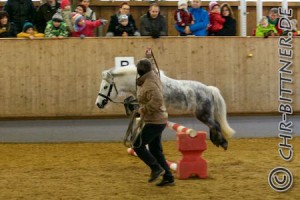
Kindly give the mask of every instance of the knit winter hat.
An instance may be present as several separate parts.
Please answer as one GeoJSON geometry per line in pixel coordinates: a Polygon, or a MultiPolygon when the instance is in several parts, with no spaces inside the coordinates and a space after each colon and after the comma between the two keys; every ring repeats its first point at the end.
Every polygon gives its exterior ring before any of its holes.
{"type": "Polygon", "coordinates": [[[180,5],[185,4],[187,5],[188,4],[188,0],[179,0],[178,2],[178,6],[182,6],[180,5]]]}
{"type": "Polygon", "coordinates": [[[25,22],[27,23],[24,23],[23,28],[23,32],[25,32],[30,28],[34,28],[33,24],[29,22],[25,22]]]}
{"type": "Polygon", "coordinates": [[[83,18],[84,20],[83,16],[77,13],[78,14],[75,14],[72,18],[72,19],[74,26],[74,31],[77,32],[78,32],[84,29],[86,25],[85,26],[85,22],[82,26],[78,26],[78,22],[80,22],[83,18]]]}
{"type": "Polygon", "coordinates": [[[65,9],[66,6],[71,5],[69,0],[62,0],[61,3],[61,9],[65,9]]]}
{"type": "Polygon", "coordinates": [[[214,7],[215,6],[217,5],[220,6],[217,2],[213,1],[212,0],[209,4],[209,10],[211,11],[214,7]]]}
{"type": "Polygon", "coordinates": [[[118,20],[120,22],[122,22],[124,20],[128,20],[128,16],[126,15],[119,15],[118,20]]]}
{"type": "Polygon", "coordinates": [[[55,13],[52,18],[52,21],[58,22],[62,22],[63,20],[63,16],[62,18],[61,14],[57,13],[55,13]]]}
{"type": "Polygon", "coordinates": [[[83,17],[81,14],[76,13],[72,18],[74,24],[77,25],[80,20],[84,18],[83,17]]]}

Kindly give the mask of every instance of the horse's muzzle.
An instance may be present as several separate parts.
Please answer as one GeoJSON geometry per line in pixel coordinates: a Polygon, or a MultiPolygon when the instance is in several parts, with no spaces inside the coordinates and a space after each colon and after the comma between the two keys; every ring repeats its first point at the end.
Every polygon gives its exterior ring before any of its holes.
{"type": "Polygon", "coordinates": [[[96,104],[98,108],[103,109],[105,105],[98,103],[96,104]]]}
{"type": "Polygon", "coordinates": [[[103,109],[108,102],[108,101],[109,100],[105,99],[101,101],[103,102],[101,104],[99,103],[96,104],[98,108],[103,109]]]}

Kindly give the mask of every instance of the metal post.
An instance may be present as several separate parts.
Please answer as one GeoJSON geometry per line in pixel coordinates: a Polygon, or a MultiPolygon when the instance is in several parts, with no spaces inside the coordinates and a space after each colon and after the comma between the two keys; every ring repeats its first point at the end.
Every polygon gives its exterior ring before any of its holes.
{"type": "Polygon", "coordinates": [[[247,5],[246,0],[240,0],[240,4],[239,8],[240,12],[240,36],[247,36],[247,5]]]}
{"type": "Polygon", "coordinates": [[[262,0],[257,0],[256,5],[256,12],[257,16],[256,20],[256,24],[259,24],[259,22],[262,18],[263,14],[262,15],[263,11],[263,5],[262,0]]]}
{"type": "Polygon", "coordinates": [[[288,1],[286,0],[282,0],[282,8],[286,10],[288,10],[288,1]]]}

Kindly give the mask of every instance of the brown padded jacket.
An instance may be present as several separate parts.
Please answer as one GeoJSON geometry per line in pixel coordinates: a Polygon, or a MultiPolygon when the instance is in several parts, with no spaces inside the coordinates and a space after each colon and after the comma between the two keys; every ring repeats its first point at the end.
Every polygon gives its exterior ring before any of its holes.
{"type": "Polygon", "coordinates": [[[152,70],[139,78],[138,77],[137,84],[138,85],[137,92],[137,98],[141,108],[144,108],[144,118],[144,122],[150,124],[163,124],[167,123],[168,117],[168,113],[166,112],[166,108],[164,104],[163,94],[163,90],[161,82],[158,76],[152,70]]]}

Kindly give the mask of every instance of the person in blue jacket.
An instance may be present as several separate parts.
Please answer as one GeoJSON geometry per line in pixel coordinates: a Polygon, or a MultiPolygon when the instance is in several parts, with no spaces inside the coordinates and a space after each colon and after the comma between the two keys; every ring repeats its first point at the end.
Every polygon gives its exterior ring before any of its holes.
{"type": "Polygon", "coordinates": [[[201,0],[192,0],[191,4],[191,8],[189,8],[189,11],[192,15],[194,19],[194,24],[189,25],[191,26],[181,27],[176,24],[175,25],[176,30],[181,33],[184,33],[188,35],[203,36],[207,36],[207,28],[209,24],[209,16],[207,11],[201,8],[201,0]]]}

